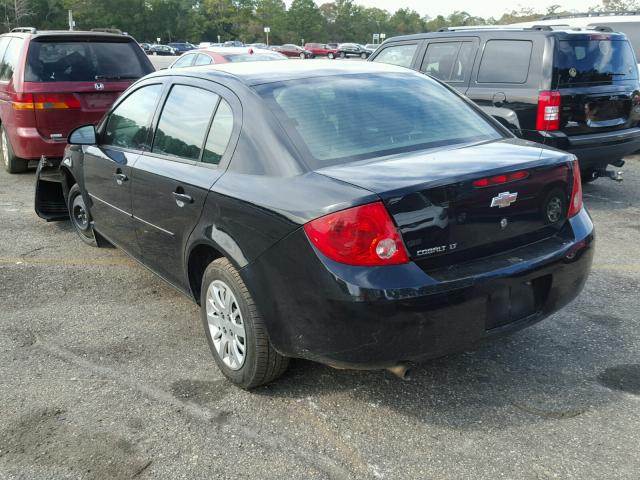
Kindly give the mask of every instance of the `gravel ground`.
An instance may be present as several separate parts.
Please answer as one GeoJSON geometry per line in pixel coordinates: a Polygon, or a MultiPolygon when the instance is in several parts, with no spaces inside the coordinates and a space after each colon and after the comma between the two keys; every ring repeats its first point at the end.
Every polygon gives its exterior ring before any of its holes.
{"type": "Polygon", "coordinates": [[[195,305],[116,249],[96,249],[83,245],[67,223],[45,223],[32,212],[34,172],[12,176],[0,171],[0,441],[0,479],[243,478],[277,479],[426,478],[486,479],[507,478],[638,478],[640,470],[640,325],[640,157],[630,157],[622,185],[603,179],[585,187],[585,200],[595,221],[598,239],[594,269],[582,296],[561,312],[534,327],[466,353],[433,361],[414,369],[411,380],[403,382],[387,372],[340,371],[306,361],[294,361],[282,380],[249,394],[230,385],[216,369],[206,344],[195,305]]]}

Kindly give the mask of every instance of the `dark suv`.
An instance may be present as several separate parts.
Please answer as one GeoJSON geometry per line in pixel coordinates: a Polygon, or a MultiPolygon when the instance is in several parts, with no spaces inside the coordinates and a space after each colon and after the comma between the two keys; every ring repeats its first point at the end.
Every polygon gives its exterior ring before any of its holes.
{"type": "Polygon", "coordinates": [[[589,181],[603,175],[616,176],[618,172],[606,171],[606,165],[623,166],[622,157],[640,149],[640,88],[636,58],[625,34],[597,30],[561,31],[533,27],[528,29],[459,29],[398,37],[387,40],[371,57],[372,61],[396,64],[422,71],[446,83],[464,94],[520,137],[538,142],[574,153],[579,158],[584,181],[589,181]]]}
{"type": "Polygon", "coordinates": [[[119,95],[135,80],[153,71],[153,67],[141,48],[133,38],[125,35],[99,32],[37,31],[33,28],[18,28],[0,36],[0,137],[4,167],[10,174],[26,170],[29,160],[37,160],[42,156],[53,158],[62,157],[68,134],[75,127],[88,123],[96,123],[110,107],[119,95]]]}

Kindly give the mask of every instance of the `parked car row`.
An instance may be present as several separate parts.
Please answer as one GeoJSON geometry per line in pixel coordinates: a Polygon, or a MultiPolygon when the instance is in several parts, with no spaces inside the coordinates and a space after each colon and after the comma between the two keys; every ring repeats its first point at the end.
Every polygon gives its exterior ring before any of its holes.
{"type": "Polygon", "coordinates": [[[18,158],[12,144],[40,151],[35,196],[35,211],[46,220],[70,219],[81,241],[94,246],[116,245],[200,305],[204,332],[217,366],[235,384],[249,389],[272,381],[285,371],[289,358],[305,358],[341,368],[389,368],[401,372],[407,363],[437,357],[536,323],[560,309],[579,294],[589,274],[594,252],[594,228],[582,201],[582,174],[640,147],[640,85],[634,57],[623,34],[598,32],[500,29],[414,35],[387,40],[372,54],[369,62],[268,61],[288,55],[252,47],[213,47],[186,52],[168,69],[154,73],[145,54],[129,36],[75,32],[14,32],[0,36],[1,73],[7,84],[1,111],[3,156],[18,158]],[[213,68],[187,68],[212,63],[213,68]]]}

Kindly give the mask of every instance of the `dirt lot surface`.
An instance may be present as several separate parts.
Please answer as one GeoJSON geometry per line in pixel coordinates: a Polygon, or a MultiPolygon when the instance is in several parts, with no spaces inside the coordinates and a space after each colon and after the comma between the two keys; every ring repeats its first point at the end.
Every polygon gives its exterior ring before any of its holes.
{"type": "Polygon", "coordinates": [[[0,478],[48,479],[203,478],[317,479],[384,478],[390,479],[603,478],[638,478],[640,470],[640,180],[640,157],[631,157],[623,184],[601,179],[585,187],[585,200],[597,227],[597,252],[593,271],[583,294],[562,312],[525,331],[468,352],[427,363],[415,369],[410,381],[402,381],[386,372],[340,371],[305,361],[294,361],[288,373],[274,384],[250,393],[234,388],[218,372],[208,350],[195,305],[116,249],[96,249],[83,245],[67,223],[45,223],[32,212],[34,173],[0,177],[0,478]]]}

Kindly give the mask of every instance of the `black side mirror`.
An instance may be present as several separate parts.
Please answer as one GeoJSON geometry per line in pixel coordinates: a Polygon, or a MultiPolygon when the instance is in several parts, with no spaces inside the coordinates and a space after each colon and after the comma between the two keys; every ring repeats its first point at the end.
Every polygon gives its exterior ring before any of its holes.
{"type": "Polygon", "coordinates": [[[86,125],[77,128],[71,132],[68,138],[68,143],[72,145],[95,145],[97,142],[96,137],[96,133],[94,125],[86,125]]]}

